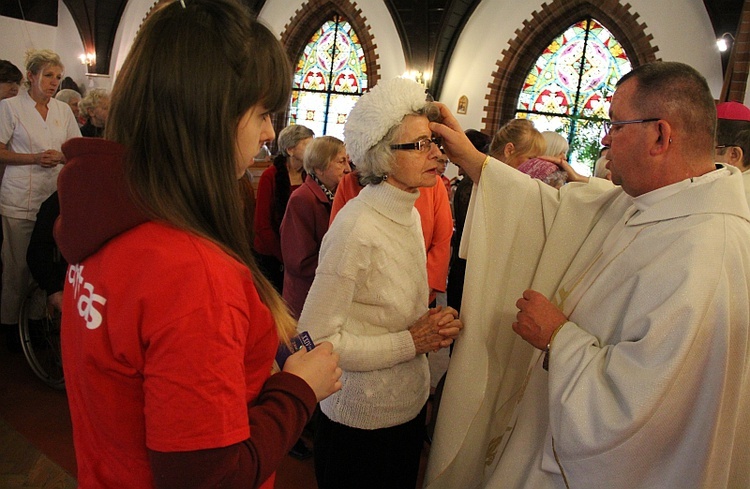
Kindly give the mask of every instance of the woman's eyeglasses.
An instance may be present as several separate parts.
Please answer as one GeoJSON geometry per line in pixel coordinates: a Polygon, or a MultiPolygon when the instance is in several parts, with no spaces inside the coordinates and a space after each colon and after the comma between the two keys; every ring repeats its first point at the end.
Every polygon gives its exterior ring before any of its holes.
{"type": "Polygon", "coordinates": [[[412,143],[408,143],[394,144],[389,147],[393,150],[416,150],[422,152],[426,152],[430,150],[434,143],[439,149],[442,149],[442,138],[436,137],[432,138],[424,138],[412,143]]]}

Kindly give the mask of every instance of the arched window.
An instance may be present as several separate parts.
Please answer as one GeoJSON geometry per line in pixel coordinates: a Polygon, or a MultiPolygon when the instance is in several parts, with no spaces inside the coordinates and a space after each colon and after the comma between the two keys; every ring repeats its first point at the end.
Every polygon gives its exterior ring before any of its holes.
{"type": "Polygon", "coordinates": [[[601,121],[608,119],[609,106],[617,81],[631,69],[631,64],[622,46],[600,22],[590,17],[571,25],[545,49],[525,79],[516,110],[516,117],[531,119],[539,131],[556,131],[566,137],[570,145],[569,160],[576,170],[584,174],[591,174],[591,167],[597,158],[603,133],[601,121]]]}
{"type": "Polygon", "coordinates": [[[344,124],[350,111],[367,86],[367,72],[364,51],[356,33],[348,22],[340,15],[333,15],[312,35],[297,62],[294,77],[292,97],[288,123],[302,124],[313,130],[316,135],[331,135],[343,139],[344,124]]]}

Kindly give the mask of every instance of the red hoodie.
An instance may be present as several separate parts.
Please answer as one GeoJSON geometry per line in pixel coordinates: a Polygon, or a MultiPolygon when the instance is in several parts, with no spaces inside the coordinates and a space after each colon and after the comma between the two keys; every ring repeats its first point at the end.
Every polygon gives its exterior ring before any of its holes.
{"type": "Polygon", "coordinates": [[[68,161],[58,180],[61,214],[55,226],[55,238],[69,266],[64,294],[62,336],[64,370],[72,421],[80,487],[272,487],[274,470],[297,439],[315,407],[315,395],[305,382],[290,373],[269,376],[278,341],[271,314],[260,300],[248,269],[207,240],[164,223],[149,220],[134,204],[126,188],[122,164],[124,148],[107,140],[82,138],[70,140],[62,147],[68,161]]]}

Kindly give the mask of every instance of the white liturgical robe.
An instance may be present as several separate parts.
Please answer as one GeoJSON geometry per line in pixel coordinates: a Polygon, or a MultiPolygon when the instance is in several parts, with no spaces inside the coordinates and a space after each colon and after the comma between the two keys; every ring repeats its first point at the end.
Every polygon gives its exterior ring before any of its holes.
{"type": "Polygon", "coordinates": [[[425,481],[428,488],[535,488],[580,487],[595,488],[750,487],[750,217],[741,173],[733,168],[722,169],[633,198],[602,180],[564,186],[559,192],[491,159],[474,191],[462,247],[468,261],[462,308],[463,330],[450,363],[425,481]],[[542,367],[541,354],[510,329],[517,312],[515,302],[528,287],[540,291],[556,303],[568,318],[552,344],[548,373],[542,367]]]}

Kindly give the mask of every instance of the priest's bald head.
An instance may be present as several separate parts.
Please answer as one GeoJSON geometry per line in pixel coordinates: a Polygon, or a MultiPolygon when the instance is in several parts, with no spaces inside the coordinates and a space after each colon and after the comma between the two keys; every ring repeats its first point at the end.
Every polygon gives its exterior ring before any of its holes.
{"type": "Polygon", "coordinates": [[[609,128],[601,143],[610,148],[608,167],[612,173],[612,180],[632,196],[637,196],[688,178],[699,176],[715,169],[713,155],[716,114],[715,104],[705,78],[690,66],[676,62],[654,62],[639,67],[622,77],[612,98],[609,128]]]}

